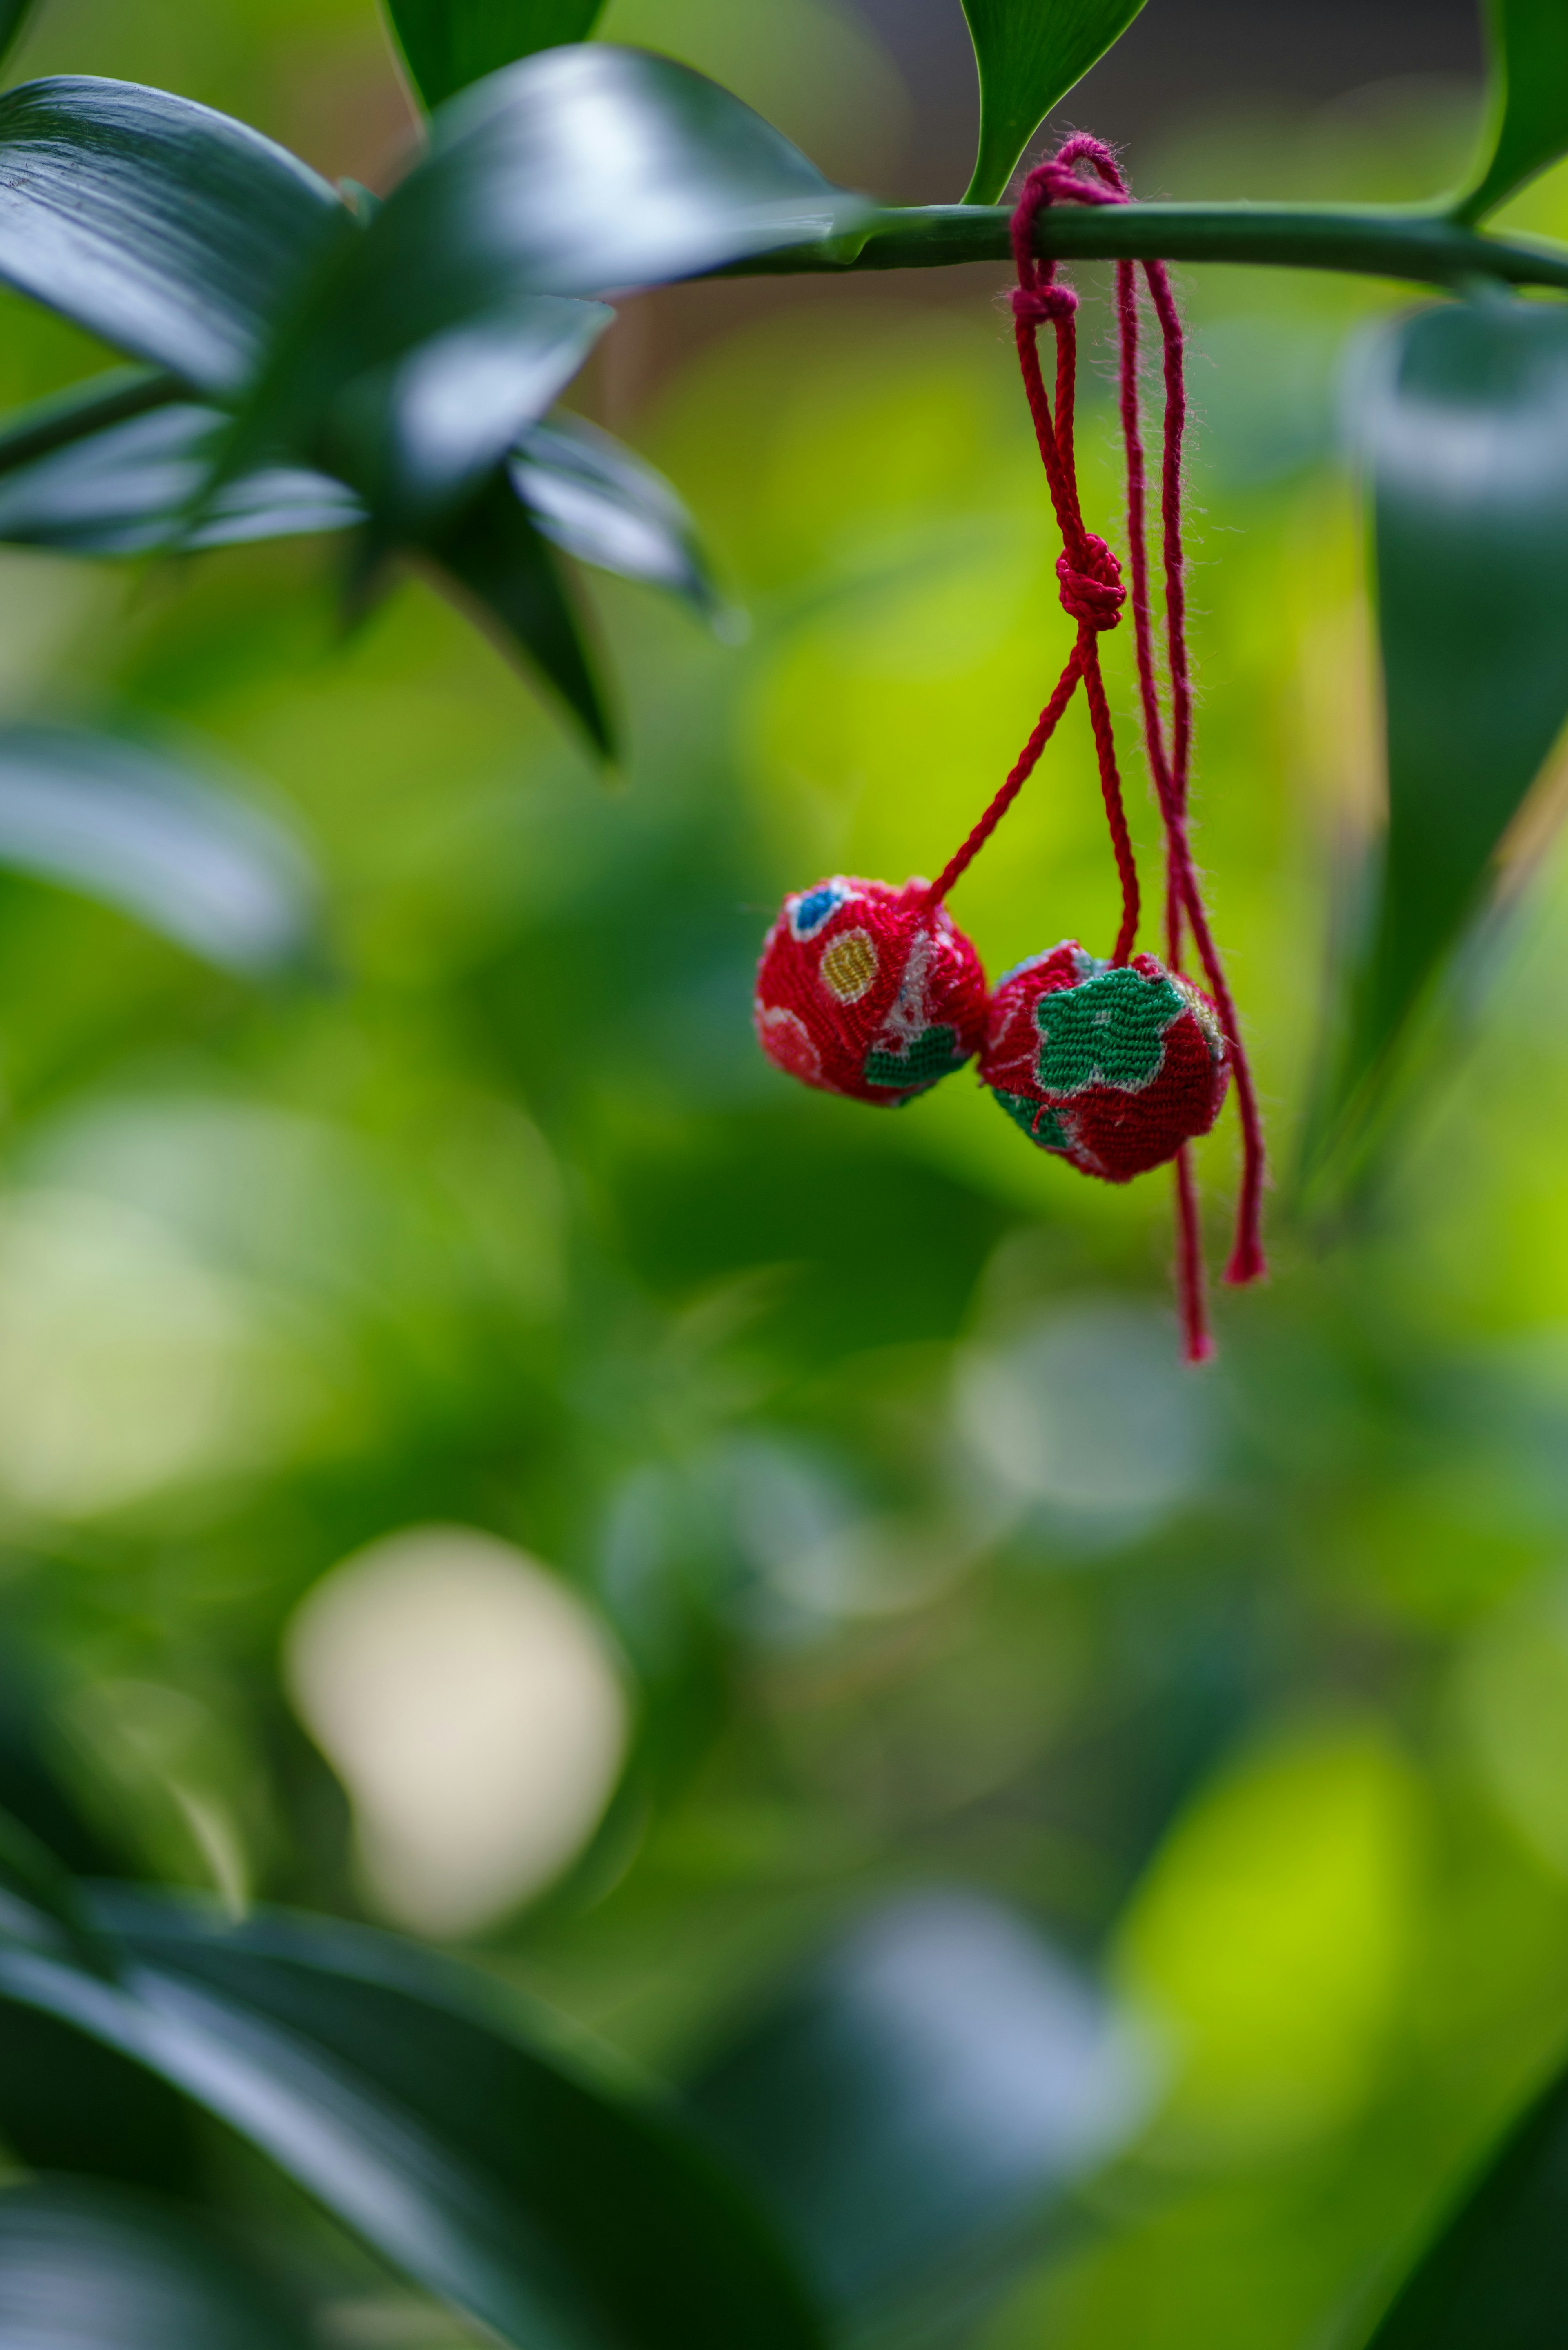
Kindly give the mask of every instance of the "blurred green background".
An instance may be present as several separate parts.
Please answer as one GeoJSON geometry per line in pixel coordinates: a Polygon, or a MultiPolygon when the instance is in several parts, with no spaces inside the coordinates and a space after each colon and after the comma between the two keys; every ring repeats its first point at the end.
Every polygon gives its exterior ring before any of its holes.
{"type": "MultiPolygon", "coordinates": [[[[655,2074],[680,2077],[808,1952],[884,1895],[935,1886],[997,1895],[1115,1988],[1146,2049],[1147,2120],[984,2322],[987,2350],[1265,2350],[1315,2342],[1400,2262],[1459,2170],[1546,2067],[1568,2026],[1568,871],[1536,806],[1510,904],[1467,966],[1468,1033],[1409,1117],[1386,1180],[1349,1229],[1315,1229],[1291,1197],[1336,882],[1377,809],[1376,699],[1357,506],[1334,421],[1343,364],[1394,292],[1308,276],[1191,272],[1199,847],[1269,1109],[1277,1191],[1270,1288],[1219,1303],[1221,1362],[1199,1377],[1177,1366],[1164,1183],[1112,1191],[1029,1149],[967,1077],[886,1117],[789,1087],[751,1043],[750,967],[779,896],[824,872],[934,872],[996,785],[1065,653],[1047,509],[997,289],[983,270],[930,284],[686,287],[631,302],[573,397],[677,481],[751,629],[732,646],[635,590],[593,589],[628,711],[629,769],[608,789],[483,640],[415,578],[344,641],[327,548],[287,544],[146,568],[0,556],[0,703],[6,716],[128,717],[213,750],[299,832],[325,875],[336,966],[327,983],[268,994],[61,890],[0,878],[0,1608],[17,1669],[44,1677],[54,1754],[110,1836],[160,1879],[373,1917],[452,1941],[655,2074]],[[340,1561],[404,1538],[301,1605],[340,1561]]],[[[16,67],[143,78],[240,112],[331,172],[385,182],[411,125],[370,0],[54,0],[16,67]]],[[[1143,193],[1419,196],[1457,177],[1474,123],[1474,86],[1431,72],[1412,16],[1409,73],[1366,86],[1231,85],[1143,96],[1128,168],[1143,193]]],[[[932,197],[918,28],[821,0],[616,0],[606,33],[669,47],[739,88],[843,178],[932,197]]],[[[1064,936],[1108,937],[1115,885],[1079,716],[954,904],[992,972],[1064,936]]],[[[84,340],[9,298],[0,308],[0,394],[16,404],[97,364],[84,340]]],[[[1086,271],[1085,504],[1118,535],[1104,281],[1086,271]]],[[[1229,1119],[1200,1157],[1217,1247],[1235,1172],[1229,1119]]],[[[1506,217],[1568,235],[1568,179],[1557,173],[1506,217]]],[[[1116,638],[1108,668],[1133,766],[1130,648],[1116,638]]],[[[1088,85],[1072,119],[1120,137],[1088,85]]]]}

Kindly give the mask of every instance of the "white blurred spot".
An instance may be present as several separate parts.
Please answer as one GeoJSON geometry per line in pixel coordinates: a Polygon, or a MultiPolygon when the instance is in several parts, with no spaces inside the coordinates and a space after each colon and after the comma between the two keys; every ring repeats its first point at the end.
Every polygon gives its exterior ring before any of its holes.
{"type": "Polygon", "coordinates": [[[1183,1499],[1203,1482],[1210,1451],[1207,1391],[1177,1359],[1173,1336],[1163,1317],[1134,1306],[1107,1303],[1073,1309],[1037,1323],[1007,1342],[973,1350],[961,1361],[955,1400],[961,1431],[981,1461],[1021,1502],[1050,1503],[1069,1513],[1136,1523],[1154,1518],[1183,1499]]]}
{"type": "Polygon", "coordinates": [[[626,1700],[606,1638],[593,1615],[560,1581],[515,1547],[481,1532],[452,1525],[410,1529],[370,1545],[335,1568],[304,1600],[287,1629],[286,1670],[295,1707],[349,1791],[366,1884],[381,1909],[399,1923],[439,1937],[472,1933],[548,1882],[578,1851],[597,1825],[618,1778],[628,1733],[626,1700]]]}

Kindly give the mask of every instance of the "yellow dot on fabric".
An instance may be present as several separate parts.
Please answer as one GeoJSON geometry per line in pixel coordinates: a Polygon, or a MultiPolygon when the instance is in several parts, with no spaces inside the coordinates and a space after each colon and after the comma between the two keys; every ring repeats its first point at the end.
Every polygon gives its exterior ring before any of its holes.
{"type": "Polygon", "coordinates": [[[876,948],[867,931],[857,929],[836,937],[824,951],[819,968],[824,983],[841,1003],[853,1003],[865,994],[876,979],[879,962],[876,948]]]}

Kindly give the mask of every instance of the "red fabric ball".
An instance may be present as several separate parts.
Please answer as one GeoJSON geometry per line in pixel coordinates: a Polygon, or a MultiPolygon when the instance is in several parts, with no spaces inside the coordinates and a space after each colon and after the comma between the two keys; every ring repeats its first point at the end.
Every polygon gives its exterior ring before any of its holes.
{"type": "Polygon", "coordinates": [[[1085,1173],[1120,1183],[1173,1158],[1183,1142],[1209,1131],[1220,1113],[1231,1073],[1229,1047],[1215,1007],[1193,983],[1145,953],[1116,968],[1091,956],[1075,941],[1066,941],[1005,973],[992,995],[980,1074],[1004,1109],[1040,1147],[1066,1157],[1085,1173]]]}
{"type": "Polygon", "coordinates": [[[977,952],[941,906],[929,905],[926,882],[913,879],[900,889],[877,881],[836,876],[787,898],[763,944],[753,1010],[756,1033],[764,1054],[781,1069],[819,1088],[875,1105],[899,1106],[963,1065],[980,1047],[985,1025],[985,981],[977,952]]]}

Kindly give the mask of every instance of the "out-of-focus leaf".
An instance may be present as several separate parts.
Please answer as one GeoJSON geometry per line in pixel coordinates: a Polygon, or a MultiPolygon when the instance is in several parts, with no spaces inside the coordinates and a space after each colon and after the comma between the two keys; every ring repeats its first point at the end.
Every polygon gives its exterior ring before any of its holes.
{"type": "Polygon", "coordinates": [[[26,1826],[5,1810],[0,1810],[0,1936],[14,1934],[24,1940],[36,1940],[37,1926],[44,1926],[48,1942],[58,1944],[93,1971],[109,1973],[113,1970],[106,1944],[89,1920],[72,1877],[26,1826]]]}
{"type": "Polygon", "coordinates": [[[751,2176],[823,2290],[841,2307],[939,2297],[949,2264],[973,2267],[975,2252],[1108,2156],[1142,2117],[1147,2095],[1142,2064],[1103,2000],[1012,1913],[968,1896],[929,1895],[899,1902],[867,1921],[776,2002],[691,2085],[692,2105],[751,2176]]]}
{"type": "Polygon", "coordinates": [[[1389,808],[1380,883],[1349,979],[1350,1026],[1334,1107],[1340,1114],[1380,1067],[1485,889],[1495,852],[1568,714],[1568,310],[1500,298],[1425,311],[1393,329],[1365,380],[1365,431],[1375,498],[1377,595],[1386,689],[1389,808]]]}
{"type": "Polygon", "coordinates": [[[0,542],[43,546],[82,555],[132,555],[179,546],[192,552],[252,540],[343,530],[363,520],[365,507],[347,486],[309,468],[265,467],[227,484],[204,505],[200,522],[185,532],[184,519],[208,475],[212,451],[227,426],[220,412],[195,402],[163,405],[5,472],[4,445],[0,443],[0,542]]]}
{"type": "Polygon", "coordinates": [[[69,445],[172,402],[188,402],[188,387],[165,370],[139,367],[117,368],[26,406],[0,426],[0,476],[69,445]]]}
{"type": "Polygon", "coordinates": [[[36,4],[36,0],[0,0],[0,59],[8,55],[21,36],[36,4]]]}
{"type": "Polygon", "coordinates": [[[108,735],[72,729],[19,726],[0,730],[0,865],[65,885],[119,908],[221,967],[259,976],[297,964],[310,953],[317,931],[316,896],[308,867],[296,843],[269,818],[158,750],[108,735]]]}
{"type": "Polygon", "coordinates": [[[1568,2300],[1568,2077],[1558,2078],[1509,2137],[1481,2178],[1416,2266],[1374,2334],[1370,2350],[1557,2350],[1568,2300]]]}
{"type": "Polygon", "coordinates": [[[540,531],[568,554],[590,565],[680,594],[710,616],[722,608],[690,515],[666,478],[607,434],[564,411],[524,433],[510,466],[513,482],[540,531]]]}
{"type": "Polygon", "coordinates": [[[545,296],[522,299],[508,309],[434,336],[395,360],[356,378],[337,399],[325,431],[324,454],[367,495],[378,537],[386,542],[419,536],[460,506],[572,378],[615,314],[606,305],[545,296]]]}
{"type": "Polygon", "coordinates": [[[57,2022],[144,2066],[242,2134],[395,2265],[523,2350],[600,2350],[600,2341],[572,2281],[563,2276],[526,2213],[495,2192],[461,2155],[354,2073],[306,2040],[180,1974],[130,1965],[114,1987],[35,1952],[0,1946],[0,2002],[57,2022]]]}
{"type": "Polygon", "coordinates": [[[1143,5],[1143,0],[962,0],[976,55],[981,86],[981,130],[973,173],[964,202],[987,204],[998,203],[1029,139],[1048,113],[1124,32],[1143,5]]]}
{"type": "Polygon", "coordinates": [[[435,106],[474,81],[539,49],[586,40],[604,7],[604,0],[387,0],[388,12],[411,80],[427,106],[435,106]]]}
{"type": "Polygon", "coordinates": [[[336,239],[356,236],[353,219],[328,183],[261,134],[203,106],[136,85],[72,76],[31,83],[0,95],[0,278],[116,346],[173,371],[203,391],[230,392],[247,379],[282,303],[336,239]]]}
{"type": "Polygon", "coordinates": [[[576,717],[601,757],[614,758],[617,746],[614,728],[568,590],[555,556],[522,506],[504,469],[498,469],[488,485],[453,523],[426,543],[439,577],[476,619],[514,657],[521,655],[576,717]]]}
{"type": "Polygon", "coordinates": [[[0,2345],[6,2350],[306,2350],[306,2333],[275,2300],[264,2278],[177,2210],[146,2198],[72,2179],[44,2178],[0,2190],[0,2345]]]}
{"type": "Polygon", "coordinates": [[[259,1917],[234,1929],[213,1925],[185,1905],[117,1893],[105,1898],[104,1919],[168,1980],[186,1976],[286,2032],[296,2047],[314,2050],[473,2169],[477,2191],[520,2216],[586,2297],[597,2345],[623,2350],[814,2350],[819,2332],[794,2275],[749,2201],[669,2119],[588,2081],[523,2043],[512,2011],[478,1979],[384,1936],[287,1917],[259,1917]]]}
{"type": "Polygon", "coordinates": [[[1568,12],[1559,0],[1488,0],[1484,12],[1489,32],[1492,103],[1480,165],[1472,183],[1458,201],[1455,215],[1465,222],[1475,222],[1502,203],[1511,192],[1568,151],[1568,12]]]}

